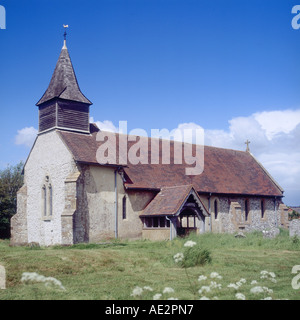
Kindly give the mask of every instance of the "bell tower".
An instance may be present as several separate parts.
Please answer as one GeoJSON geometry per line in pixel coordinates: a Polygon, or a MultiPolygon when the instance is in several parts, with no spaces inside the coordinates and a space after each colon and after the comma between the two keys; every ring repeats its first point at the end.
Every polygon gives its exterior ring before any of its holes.
{"type": "MultiPolygon", "coordinates": [[[[37,105],[39,109],[39,134],[54,129],[58,129],[71,131],[75,131],[81,133],[90,133],[89,126],[89,108],[92,102],[83,95],[79,87],[66,44],[66,30],[64,36],[64,43],[49,85],[42,98],[38,101],[37,105]]],[[[65,31],[68,26],[64,25],[65,31]]]]}

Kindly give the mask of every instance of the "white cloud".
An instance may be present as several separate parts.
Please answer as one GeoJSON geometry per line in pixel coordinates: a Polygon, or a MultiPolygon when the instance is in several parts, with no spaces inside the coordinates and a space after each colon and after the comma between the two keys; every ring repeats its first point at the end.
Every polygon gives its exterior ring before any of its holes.
{"type": "Polygon", "coordinates": [[[101,131],[116,132],[118,132],[118,128],[111,122],[113,121],[105,120],[103,122],[99,121],[94,121],[93,117],[90,117],[90,123],[95,123],[101,131]]]}
{"type": "Polygon", "coordinates": [[[254,117],[261,126],[265,133],[268,139],[271,140],[277,135],[282,133],[287,134],[294,130],[300,122],[300,110],[284,110],[282,111],[277,111],[263,112],[254,114],[254,117]]]}
{"type": "Polygon", "coordinates": [[[34,142],[38,132],[38,130],[33,127],[26,127],[18,131],[18,133],[15,138],[15,144],[20,145],[24,145],[30,148],[31,148],[34,142]]]}
{"type": "Polygon", "coordinates": [[[300,110],[282,110],[280,111],[266,111],[253,114],[248,117],[238,117],[230,120],[228,130],[205,130],[205,144],[219,147],[230,148],[240,150],[245,150],[245,140],[250,139],[250,152],[258,159],[285,191],[285,203],[292,205],[296,205],[300,204],[300,117],[300,110]]]}

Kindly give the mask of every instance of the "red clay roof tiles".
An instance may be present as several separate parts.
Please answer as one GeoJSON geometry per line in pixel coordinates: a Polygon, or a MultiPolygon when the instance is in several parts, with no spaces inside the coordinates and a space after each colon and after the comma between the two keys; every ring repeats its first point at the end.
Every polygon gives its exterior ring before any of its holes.
{"type": "MultiPolygon", "coordinates": [[[[238,151],[207,146],[204,147],[204,169],[203,173],[193,176],[189,176],[185,174],[185,170],[188,165],[186,163],[180,164],[174,164],[171,157],[171,164],[151,164],[150,149],[151,151],[150,139],[144,138],[149,144],[149,164],[141,164],[133,165],[129,163],[124,167],[124,171],[131,181],[125,183],[125,187],[129,189],[139,188],[144,189],[159,189],[166,187],[188,185],[193,185],[196,191],[201,193],[235,194],[242,195],[281,196],[284,194],[280,188],[249,152],[238,151]]],[[[96,154],[99,147],[103,142],[96,140],[97,129],[92,126],[92,135],[87,135],[64,131],[60,131],[60,135],[72,154],[75,161],[98,165],[96,154]]],[[[119,138],[116,133],[117,160],[118,158],[118,152],[119,138]]],[[[136,143],[134,142],[128,142],[128,150],[136,143]]],[[[174,150],[174,142],[171,142],[171,155],[174,150]]],[[[113,135],[111,132],[106,135],[113,135]]],[[[180,145],[175,142],[175,146],[180,145]]],[[[115,165],[119,165],[116,161],[115,165]]]]}

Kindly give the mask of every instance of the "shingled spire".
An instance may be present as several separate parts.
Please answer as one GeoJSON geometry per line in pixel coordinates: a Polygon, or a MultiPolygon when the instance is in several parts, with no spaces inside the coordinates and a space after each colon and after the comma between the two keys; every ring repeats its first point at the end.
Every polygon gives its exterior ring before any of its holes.
{"type": "Polygon", "coordinates": [[[85,97],[80,90],[66,44],[66,32],[65,35],[64,43],[53,74],[49,85],[43,96],[36,105],[39,107],[39,133],[53,128],[84,132],[89,132],[89,106],[93,103],[85,97]]]}

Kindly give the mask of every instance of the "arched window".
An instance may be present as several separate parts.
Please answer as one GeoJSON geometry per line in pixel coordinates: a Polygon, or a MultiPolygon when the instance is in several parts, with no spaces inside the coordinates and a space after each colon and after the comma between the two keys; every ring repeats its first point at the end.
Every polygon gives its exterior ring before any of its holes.
{"type": "Polygon", "coordinates": [[[125,194],[122,200],[122,215],[123,219],[126,219],[127,218],[126,201],[127,203],[126,199],[126,195],[125,194]]]}
{"type": "Polygon", "coordinates": [[[52,218],[53,210],[53,188],[50,182],[49,176],[46,176],[42,187],[42,216],[44,220],[49,220],[52,218]]]}
{"type": "Polygon", "coordinates": [[[218,217],[218,202],[216,199],[214,202],[214,211],[215,219],[219,218],[218,217]]]}

